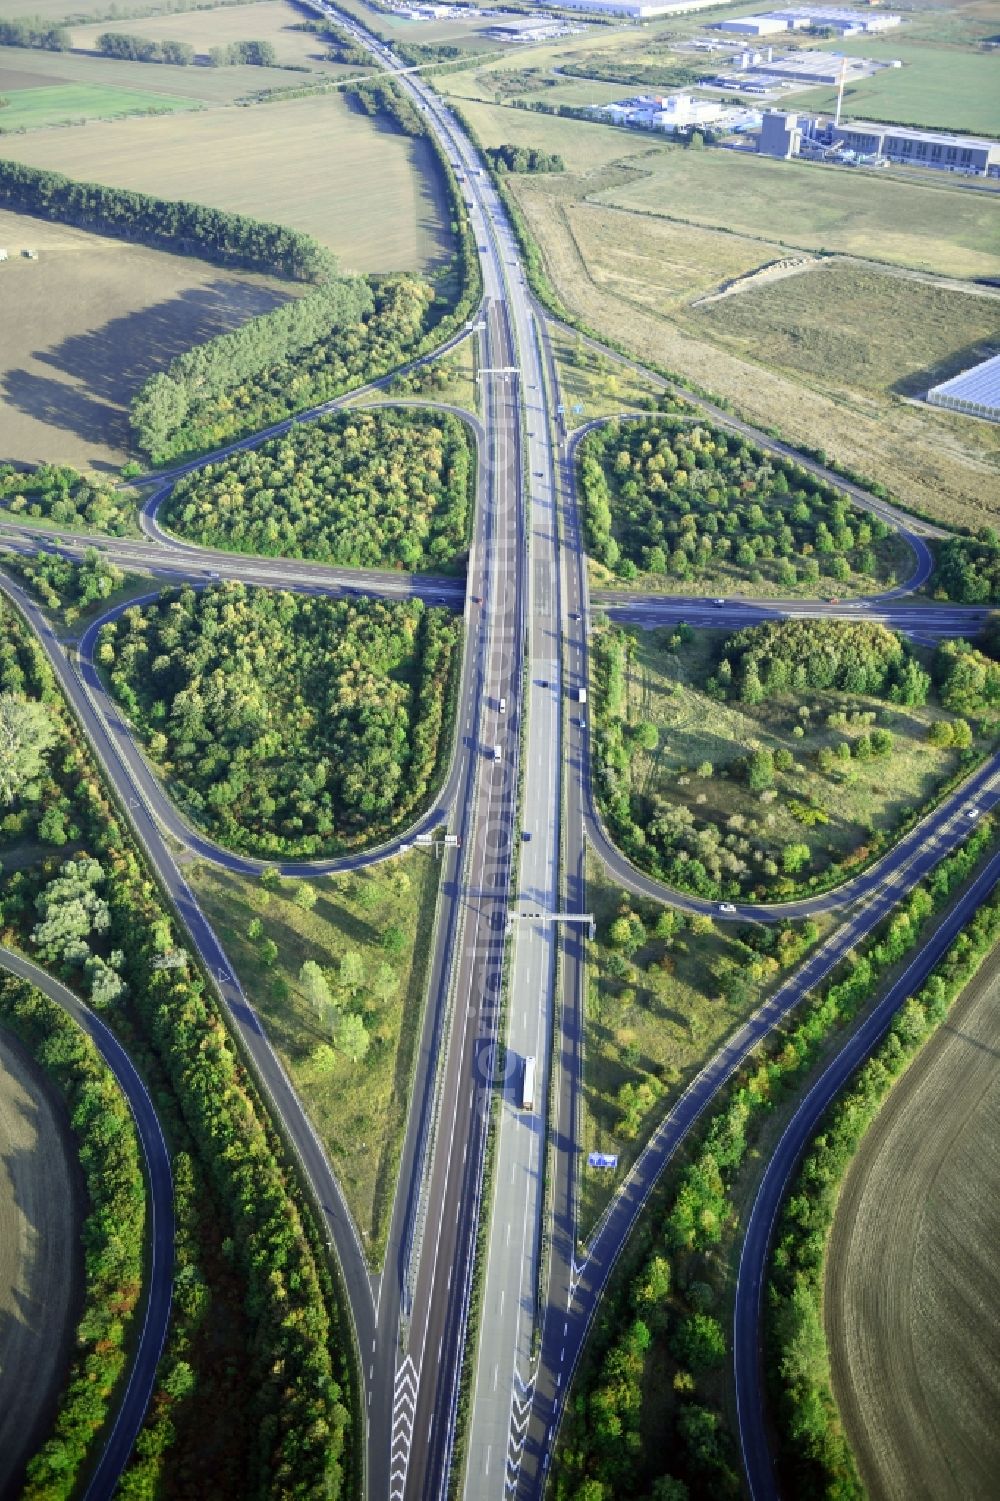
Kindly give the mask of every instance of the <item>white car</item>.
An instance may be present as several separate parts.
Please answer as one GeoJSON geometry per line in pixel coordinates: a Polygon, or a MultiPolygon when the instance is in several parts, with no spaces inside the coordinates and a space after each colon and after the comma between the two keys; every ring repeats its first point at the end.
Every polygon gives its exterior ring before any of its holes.
{"type": "Polygon", "coordinates": [[[971,820],[977,819],[980,815],[980,810],[976,805],[971,805],[964,809],[964,816],[971,820]]]}
{"type": "Polygon", "coordinates": [[[729,914],[734,913],[738,910],[735,905],[731,903],[720,903],[719,908],[720,912],[729,914]]]}

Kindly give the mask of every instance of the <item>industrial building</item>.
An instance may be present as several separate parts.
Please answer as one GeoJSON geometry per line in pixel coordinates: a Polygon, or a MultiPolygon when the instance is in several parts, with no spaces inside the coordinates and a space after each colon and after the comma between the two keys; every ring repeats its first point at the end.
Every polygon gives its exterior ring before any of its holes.
{"type": "Polygon", "coordinates": [[[484,35],[494,39],[509,42],[532,43],[541,42],[586,29],[554,18],[537,17],[511,17],[505,21],[486,28],[484,35]]]}
{"type": "Polygon", "coordinates": [[[683,133],[693,129],[715,129],[725,131],[750,131],[760,128],[761,117],[758,112],[725,105],[718,101],[682,93],[673,96],[641,95],[606,105],[594,107],[593,113],[615,123],[641,129],[662,131],[668,134],[683,133]]]}
{"type": "Polygon", "coordinates": [[[803,87],[817,85],[836,87],[843,75],[846,84],[850,84],[871,76],[878,66],[869,60],[813,50],[802,50],[764,60],[753,65],[753,72],[765,80],[774,80],[803,87]]]}
{"type": "Polygon", "coordinates": [[[981,176],[1000,177],[1000,142],[979,138],[865,121],[838,122],[771,110],[763,115],[758,146],[759,153],[777,157],[808,156],[848,164],[884,165],[889,162],[981,176]]]}
{"type": "Polygon", "coordinates": [[[1000,422],[1000,353],[943,383],[931,388],[926,395],[930,404],[994,422],[1000,422]]]}
{"type": "Polygon", "coordinates": [[[892,29],[902,24],[902,16],[895,13],[872,11],[858,11],[835,8],[817,7],[778,10],[762,14],[722,20],[714,24],[719,31],[758,37],[792,31],[815,29],[828,30],[842,36],[874,34],[892,29]]]}
{"type": "Polygon", "coordinates": [[[553,5],[562,10],[573,10],[637,20],[650,19],[672,14],[680,15],[706,9],[718,4],[718,0],[537,0],[537,3],[553,5]]]}

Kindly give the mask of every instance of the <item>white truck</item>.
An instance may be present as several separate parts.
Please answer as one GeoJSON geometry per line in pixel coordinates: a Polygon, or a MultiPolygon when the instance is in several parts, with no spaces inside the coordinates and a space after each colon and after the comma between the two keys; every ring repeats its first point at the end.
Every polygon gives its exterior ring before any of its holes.
{"type": "Polygon", "coordinates": [[[587,700],[587,691],[586,687],[580,687],[578,690],[578,702],[581,704],[586,704],[587,700]]]}
{"type": "Polygon", "coordinates": [[[536,1060],[534,1056],[525,1057],[522,1086],[521,1108],[525,1111],[533,1111],[535,1107],[535,1088],[536,1060]]]}

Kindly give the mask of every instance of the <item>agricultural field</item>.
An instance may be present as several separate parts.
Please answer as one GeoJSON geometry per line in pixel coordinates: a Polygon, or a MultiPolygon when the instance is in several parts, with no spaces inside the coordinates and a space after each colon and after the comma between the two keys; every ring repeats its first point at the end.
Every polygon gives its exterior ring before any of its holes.
{"type": "Polygon", "coordinates": [[[55,86],[47,82],[44,86],[19,88],[7,97],[10,101],[0,114],[0,135],[58,125],[69,125],[94,120],[110,120],[125,116],[164,115],[195,108],[192,101],[161,94],[84,83],[55,86]]]}
{"type": "Polygon", "coordinates": [[[900,828],[963,763],[963,754],[979,741],[964,720],[956,747],[949,731],[930,731],[935,721],[955,718],[927,696],[929,686],[918,661],[883,627],[860,624],[786,621],[748,629],[732,637],[716,631],[604,629],[594,637],[595,726],[594,777],[601,804],[614,839],[636,863],[674,885],[709,898],[778,900],[845,879],[890,844],[900,828]],[[841,687],[863,663],[884,674],[883,685],[849,691],[841,687]],[[809,686],[821,661],[823,677],[834,659],[842,665],[827,689],[809,686]],[[774,653],[786,664],[782,690],[770,672],[774,653]]]}
{"type": "Polygon", "coordinates": [[[885,398],[923,396],[927,388],[1000,351],[1000,294],[987,288],[962,290],[954,284],[915,279],[865,264],[837,258],[813,263],[807,270],[776,282],[755,284],[719,300],[678,311],[676,316],[685,328],[745,358],[755,358],[767,366],[809,381],[814,386],[838,387],[847,398],[853,389],[885,398]]]}
{"type": "Polygon", "coordinates": [[[898,584],[914,573],[915,559],[910,549],[884,521],[855,507],[829,486],[798,472],[791,462],[772,458],[740,437],[702,422],[675,399],[665,398],[667,413],[628,423],[611,423],[587,434],[577,450],[580,491],[592,580],[600,586],[622,582],[641,588],[710,595],[736,592],[742,595],[814,597],[831,589],[840,595],[867,594],[898,584]]]}
{"type": "Polygon", "coordinates": [[[1000,1434],[996,1422],[1000,1383],[996,1354],[1000,1341],[1000,1159],[995,1148],[1000,1124],[1000,1008],[1000,976],[994,955],[958,1001],[947,1020],[894,1087],[853,1161],[842,1188],[830,1240],[823,1302],[836,1398],[845,1430],[871,1501],[901,1501],[919,1494],[945,1501],[992,1494],[1000,1467],[1000,1434]]]}
{"type": "Polygon", "coordinates": [[[413,820],[428,804],[449,756],[462,633],[460,618],[421,602],[298,596],[222,583],[203,592],[165,591],[153,605],[131,609],[100,632],[97,657],[116,696],[182,811],[219,843],[267,858],[328,855],[379,844],[413,820]]]}
{"type": "Polygon", "coordinates": [[[587,872],[588,909],[596,915],[597,937],[589,946],[585,1033],[586,1085],[584,1092],[581,1150],[618,1154],[619,1173],[584,1169],[581,1182],[580,1233],[585,1239],[614,1189],[658,1123],[704,1061],[762,1000],[779,975],[824,935],[830,920],[770,928],[748,925],[741,929],[680,913],[637,898],[615,886],[596,857],[589,856],[587,872]]]}
{"type": "MultiPolygon", "coordinates": [[[[651,146],[649,135],[605,125],[534,113],[505,106],[464,99],[459,95],[450,75],[442,75],[439,80],[441,91],[455,95],[462,111],[485,146],[493,146],[508,143],[518,146],[536,147],[562,155],[568,173],[592,173],[603,167],[645,156],[649,153],[660,154],[670,148],[651,146]]],[[[631,175],[624,173],[615,175],[614,182],[631,175]]],[[[562,180],[561,175],[553,180],[558,185],[562,180]]],[[[457,75],[458,80],[468,75],[457,75]]]]}
{"type": "MultiPolygon", "coordinates": [[[[133,90],[156,97],[221,106],[266,89],[286,88],[311,81],[286,69],[242,65],[221,67],[183,66],[107,58],[93,52],[48,52],[32,49],[0,48],[0,93],[11,99],[14,90],[51,86],[133,90]]],[[[101,25],[100,30],[117,29],[112,25],[101,25]]],[[[155,18],[142,24],[155,27],[155,18]]]]}
{"type": "Polygon", "coordinates": [[[311,234],[329,246],[349,269],[366,272],[413,270],[430,272],[442,266],[451,254],[449,217],[437,165],[426,142],[409,138],[356,112],[337,94],[273,103],[253,109],[202,111],[173,118],[168,128],[153,119],[11,138],[7,155],[35,166],[63,172],[72,177],[193,201],[282,223],[311,234]]]}
{"type": "Polygon", "coordinates": [[[78,1315],[81,1275],[79,1170],[64,1107],[26,1051],[0,1027],[0,1234],[0,1494],[17,1495],[22,1468],[46,1437],[71,1354],[74,1323],[78,1315]]]}
{"type": "Polygon", "coordinates": [[[276,305],[289,295],[287,284],[112,239],[0,209],[0,244],[9,249],[10,259],[0,265],[0,292],[4,308],[4,336],[0,350],[0,398],[5,406],[0,461],[67,463],[84,470],[109,471],[121,466],[128,453],[128,404],[146,378],[185,350],[276,305]],[[27,261],[19,252],[27,247],[38,250],[38,261],[27,261]]]}
{"type": "Polygon", "coordinates": [[[380,1264],[389,1223],[416,1048],[423,1012],[440,866],[430,854],[416,852],[390,863],[315,883],[277,881],[269,885],[201,864],[188,868],[186,876],[225,947],[326,1148],[372,1265],[380,1264]],[[361,1017],[370,1042],[364,1056],[353,1062],[337,1043],[337,1014],[361,1017]],[[310,992],[301,967],[309,961],[320,966],[329,988],[332,1006],[310,992]],[[303,904],[302,889],[319,898],[312,907],[303,904]]]}
{"type": "MultiPolygon", "coordinates": [[[[326,46],[321,38],[312,33],[293,29],[308,18],[307,14],[280,0],[256,0],[252,3],[213,9],[191,10],[171,15],[156,15],[72,27],[72,47],[87,51],[94,50],[102,33],[109,31],[136,36],[149,41],[187,43],[201,57],[212,48],[246,40],[267,41],[273,46],[278,67],[317,70],[333,76],[355,72],[325,61],[326,46]]],[[[240,66],[240,71],[250,86],[257,69],[240,66]]],[[[305,80],[293,76],[284,79],[286,87],[305,80]]],[[[160,64],[143,64],[147,69],[156,68],[160,64]]]]}
{"type": "Polygon", "coordinates": [[[797,249],[822,249],[865,256],[876,246],[881,260],[943,275],[986,278],[1000,273],[1000,252],[997,247],[998,210],[991,197],[942,182],[903,183],[838,168],[806,163],[781,162],[751,154],[720,151],[693,152],[674,147],[651,151],[641,163],[632,159],[633,173],[622,183],[594,195],[597,202],[758,236],[797,249]]]}
{"type": "MultiPolygon", "coordinates": [[[[861,56],[881,62],[898,59],[904,63],[902,69],[884,69],[876,75],[845,87],[843,107],[847,117],[880,120],[927,128],[945,129],[990,136],[1000,135],[1000,97],[995,56],[978,49],[956,47],[910,40],[908,26],[906,36],[890,35],[881,40],[864,37],[840,39],[825,45],[839,54],[861,56]]],[[[836,106],[836,89],[811,89],[794,95],[793,107],[808,112],[832,112],[836,106]]]]}
{"type": "MultiPolygon", "coordinates": [[[[821,449],[885,486],[904,503],[947,522],[977,528],[987,519],[1000,520],[1000,429],[854,384],[852,310],[838,298],[822,299],[839,284],[806,273],[801,294],[793,276],[772,288],[749,289],[720,304],[691,309],[685,304],[727,281],[788,254],[781,245],[607,208],[585,200],[590,179],[564,175],[551,179],[512,177],[507,180],[540,246],[548,274],[567,310],[644,360],[682,374],[730,401],[741,415],[764,428],[776,427],[791,441],[821,449]],[[772,308],[786,295],[797,300],[815,286],[819,303],[811,322],[830,326],[823,336],[831,350],[829,379],[762,365],[748,343],[745,356],[712,335],[740,316],[739,302],[767,296],[772,308]],[[841,321],[847,331],[846,343],[834,352],[831,330],[841,321]]],[[[876,314],[868,325],[872,347],[859,371],[863,381],[905,363],[908,342],[922,343],[920,285],[900,271],[915,300],[901,308],[902,324],[876,314]]],[[[860,278],[875,277],[876,296],[881,268],[849,262],[860,278]]],[[[957,350],[972,312],[956,306],[957,350]]],[[[901,295],[893,285],[886,299],[896,303],[901,295]]],[[[789,360],[794,339],[784,341],[789,360]]],[[[549,141],[536,133],[531,145],[549,141]]],[[[916,379],[917,369],[899,371],[916,379]]],[[[810,359],[802,350],[795,363],[810,359]]]]}

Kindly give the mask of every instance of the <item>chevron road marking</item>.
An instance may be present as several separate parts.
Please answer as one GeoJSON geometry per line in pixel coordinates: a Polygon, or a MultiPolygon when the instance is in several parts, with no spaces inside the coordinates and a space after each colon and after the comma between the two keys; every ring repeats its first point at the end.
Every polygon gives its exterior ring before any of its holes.
{"type": "Polygon", "coordinates": [[[511,1426],[508,1441],[505,1483],[505,1494],[511,1494],[516,1490],[524,1445],[527,1435],[533,1400],[537,1371],[537,1364],[526,1383],[515,1369],[514,1377],[515,1383],[512,1406],[511,1426]]]}
{"type": "Polygon", "coordinates": [[[394,1385],[390,1453],[390,1501],[400,1501],[404,1494],[409,1460],[418,1389],[418,1372],[411,1358],[408,1354],[396,1373],[394,1385]]]}

